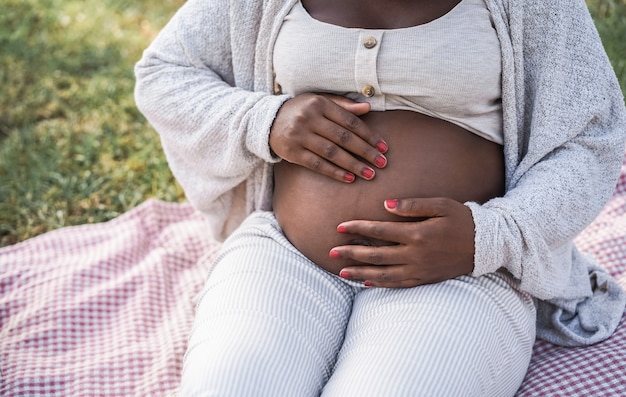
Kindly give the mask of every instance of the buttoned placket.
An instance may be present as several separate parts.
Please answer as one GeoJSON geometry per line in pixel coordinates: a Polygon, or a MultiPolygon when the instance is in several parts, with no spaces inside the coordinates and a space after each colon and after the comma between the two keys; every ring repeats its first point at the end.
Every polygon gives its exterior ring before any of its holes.
{"type": "Polygon", "coordinates": [[[382,92],[378,79],[377,60],[383,37],[385,31],[371,30],[360,30],[358,40],[355,58],[355,67],[354,71],[355,85],[355,89],[360,95],[361,100],[369,102],[373,110],[383,111],[385,107],[385,97],[382,92]]]}

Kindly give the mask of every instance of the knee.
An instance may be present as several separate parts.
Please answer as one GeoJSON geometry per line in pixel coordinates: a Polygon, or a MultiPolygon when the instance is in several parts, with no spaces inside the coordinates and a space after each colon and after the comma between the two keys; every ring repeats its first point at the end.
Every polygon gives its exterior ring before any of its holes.
{"type": "Polygon", "coordinates": [[[180,390],[180,397],[195,396],[244,397],[248,396],[261,397],[317,395],[329,375],[320,369],[318,358],[306,351],[283,344],[286,339],[280,338],[259,340],[250,334],[249,338],[232,338],[232,343],[227,339],[207,341],[189,349],[185,357],[180,390]]]}
{"type": "Polygon", "coordinates": [[[185,356],[180,388],[180,397],[218,396],[222,397],[233,396],[250,396],[257,395],[257,390],[252,389],[252,385],[258,386],[260,380],[273,378],[270,374],[272,366],[266,362],[270,352],[265,350],[263,346],[251,346],[247,344],[242,344],[235,346],[208,341],[190,348],[185,356]],[[245,389],[250,386],[250,390],[245,389]]]}

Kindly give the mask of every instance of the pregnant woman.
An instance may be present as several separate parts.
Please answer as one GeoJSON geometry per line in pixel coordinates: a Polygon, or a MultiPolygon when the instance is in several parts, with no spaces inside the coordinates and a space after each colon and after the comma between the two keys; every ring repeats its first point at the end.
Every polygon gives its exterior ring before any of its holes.
{"type": "Polygon", "coordinates": [[[621,164],[626,119],[621,92],[583,1],[447,0],[443,1],[269,0],[265,1],[189,0],[158,36],[137,66],[137,104],[160,134],[171,167],[191,202],[209,218],[214,237],[225,240],[201,295],[184,363],[181,396],[512,396],[525,376],[536,335],[561,345],[586,345],[609,337],[617,325],[624,307],[624,293],[613,280],[577,251],[571,240],[593,219],[610,196],[621,164]]]}

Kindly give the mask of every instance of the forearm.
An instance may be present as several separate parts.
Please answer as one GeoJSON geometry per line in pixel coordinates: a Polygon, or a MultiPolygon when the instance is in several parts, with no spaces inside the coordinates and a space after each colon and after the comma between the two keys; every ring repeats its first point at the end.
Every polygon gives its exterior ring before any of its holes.
{"type": "MultiPolygon", "coordinates": [[[[138,107],[159,134],[171,169],[185,191],[190,202],[213,219],[214,232],[224,238],[225,223],[233,222],[232,211],[245,211],[247,196],[255,195],[247,182],[250,175],[265,171],[267,163],[279,160],[271,155],[268,142],[270,128],[278,108],[290,97],[273,95],[267,90],[255,91],[252,72],[242,64],[249,65],[245,60],[254,60],[254,51],[241,51],[244,47],[254,45],[256,30],[249,28],[239,40],[237,61],[233,60],[230,18],[227,1],[216,0],[212,2],[189,0],[152,43],[136,66],[137,83],[135,93],[138,107]]],[[[249,21],[242,17],[241,24],[249,21]]]]}
{"type": "Polygon", "coordinates": [[[504,197],[492,200],[482,206],[472,203],[466,203],[472,210],[476,227],[475,275],[481,275],[505,268],[521,281],[521,288],[541,299],[548,299],[560,296],[569,281],[572,239],[595,218],[613,191],[623,155],[623,144],[619,134],[600,140],[590,139],[603,149],[597,152],[574,143],[558,149],[546,159],[532,167],[504,197]]]}

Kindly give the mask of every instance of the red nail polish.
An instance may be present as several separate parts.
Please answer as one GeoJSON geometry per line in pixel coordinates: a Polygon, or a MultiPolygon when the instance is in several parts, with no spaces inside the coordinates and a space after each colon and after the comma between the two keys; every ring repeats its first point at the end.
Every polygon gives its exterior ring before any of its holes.
{"type": "Polygon", "coordinates": [[[380,155],[376,158],[375,162],[376,166],[380,168],[384,167],[387,163],[387,159],[384,156],[380,155]]]}
{"type": "Polygon", "coordinates": [[[373,283],[369,281],[366,281],[362,284],[366,287],[372,287],[373,285],[373,283]]]}
{"type": "Polygon", "coordinates": [[[393,209],[397,208],[398,200],[396,199],[392,199],[394,200],[385,200],[385,206],[389,209],[393,209]]]}
{"type": "Polygon", "coordinates": [[[333,249],[329,252],[329,256],[334,259],[336,259],[340,258],[340,252],[333,249]]]}
{"type": "Polygon", "coordinates": [[[348,279],[352,277],[351,276],[350,273],[344,270],[342,270],[341,272],[340,270],[339,276],[342,278],[348,279]]]}
{"type": "Polygon", "coordinates": [[[341,225],[340,224],[337,228],[337,232],[342,233],[347,233],[347,228],[345,226],[341,225]]]}
{"type": "Polygon", "coordinates": [[[379,151],[379,152],[384,153],[388,150],[388,146],[386,142],[381,140],[376,145],[376,146],[379,151]]]}
{"type": "Polygon", "coordinates": [[[356,179],[355,178],[354,174],[350,173],[346,173],[344,176],[344,181],[348,182],[352,182],[356,179]]]}
{"type": "Polygon", "coordinates": [[[373,170],[369,168],[364,168],[361,173],[364,178],[369,179],[373,178],[375,173],[374,170],[373,170]]]}

